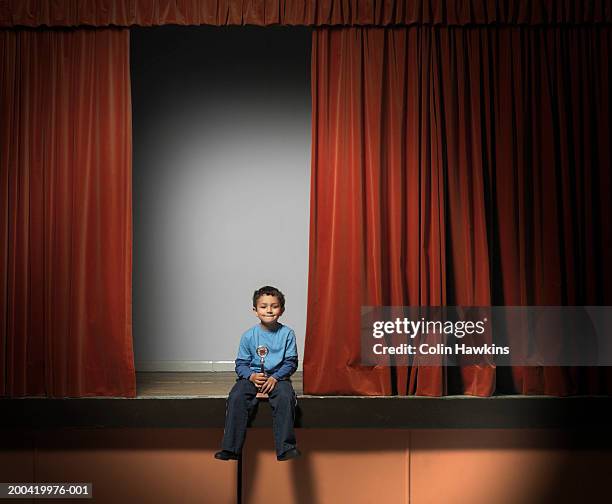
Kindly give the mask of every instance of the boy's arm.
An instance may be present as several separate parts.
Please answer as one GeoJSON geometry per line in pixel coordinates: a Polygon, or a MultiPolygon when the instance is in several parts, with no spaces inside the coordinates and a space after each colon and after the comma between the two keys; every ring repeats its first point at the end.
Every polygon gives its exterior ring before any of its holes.
{"type": "Polygon", "coordinates": [[[282,364],[280,368],[270,376],[274,377],[278,381],[286,379],[294,373],[298,366],[298,357],[296,356],[294,357],[288,357],[284,359],[282,364]]]}
{"type": "Polygon", "coordinates": [[[296,370],[298,366],[298,358],[296,340],[294,331],[292,329],[288,336],[285,351],[285,357],[279,369],[271,375],[277,380],[284,380],[291,376],[296,370]]]}
{"type": "Polygon", "coordinates": [[[237,357],[235,361],[235,372],[240,378],[249,379],[249,378],[253,372],[250,367],[251,357],[246,339],[246,335],[243,335],[241,338],[237,357]]]}
{"type": "Polygon", "coordinates": [[[250,367],[250,360],[238,359],[238,357],[235,361],[235,372],[240,378],[249,379],[253,372],[250,367]]]}

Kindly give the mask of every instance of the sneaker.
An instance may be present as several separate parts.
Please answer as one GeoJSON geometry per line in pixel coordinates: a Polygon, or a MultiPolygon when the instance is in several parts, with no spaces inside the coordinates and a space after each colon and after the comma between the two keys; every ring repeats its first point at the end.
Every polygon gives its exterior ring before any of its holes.
{"type": "Polygon", "coordinates": [[[292,459],[297,458],[301,456],[301,452],[296,448],[289,450],[278,456],[277,455],[277,460],[280,461],[286,461],[292,459]]]}
{"type": "Polygon", "coordinates": [[[229,460],[238,460],[240,455],[233,452],[225,450],[221,450],[221,451],[215,453],[214,457],[217,459],[226,461],[229,460]]]}

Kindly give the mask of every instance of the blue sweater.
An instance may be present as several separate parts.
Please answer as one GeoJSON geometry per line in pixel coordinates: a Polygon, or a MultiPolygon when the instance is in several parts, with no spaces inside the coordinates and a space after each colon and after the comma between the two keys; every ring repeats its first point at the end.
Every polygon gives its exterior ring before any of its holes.
{"type": "Polygon", "coordinates": [[[297,370],[298,358],[295,334],[293,330],[287,326],[280,324],[276,331],[269,331],[257,324],[245,332],[241,338],[237,357],[235,361],[235,370],[239,377],[248,379],[253,372],[261,372],[261,361],[255,350],[260,345],[266,345],[269,351],[265,359],[264,365],[266,374],[278,380],[283,380],[288,378],[297,370]]]}

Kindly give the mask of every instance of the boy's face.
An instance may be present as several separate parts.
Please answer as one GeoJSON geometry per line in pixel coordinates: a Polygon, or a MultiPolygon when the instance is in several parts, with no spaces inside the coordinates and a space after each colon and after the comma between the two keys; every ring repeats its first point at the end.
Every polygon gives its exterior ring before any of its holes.
{"type": "Polygon", "coordinates": [[[263,325],[268,326],[274,326],[282,314],[284,310],[281,306],[277,297],[270,295],[264,295],[259,297],[253,310],[263,325]]]}

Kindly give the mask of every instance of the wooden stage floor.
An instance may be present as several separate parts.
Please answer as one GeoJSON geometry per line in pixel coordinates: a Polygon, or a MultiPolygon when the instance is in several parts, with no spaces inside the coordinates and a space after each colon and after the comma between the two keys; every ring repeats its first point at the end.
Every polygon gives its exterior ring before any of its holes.
{"type": "MultiPolygon", "coordinates": [[[[227,396],[236,380],[236,372],[137,372],[137,397],[210,397],[227,396]]],[[[291,379],[295,391],[298,396],[302,395],[303,391],[302,372],[296,372],[291,379]]]]}

